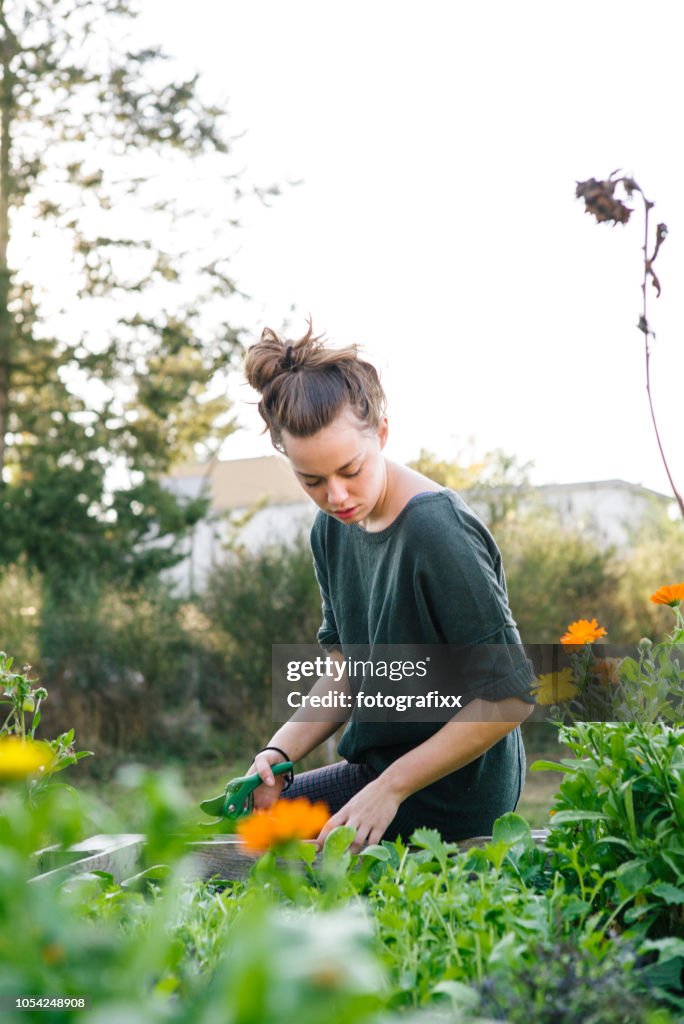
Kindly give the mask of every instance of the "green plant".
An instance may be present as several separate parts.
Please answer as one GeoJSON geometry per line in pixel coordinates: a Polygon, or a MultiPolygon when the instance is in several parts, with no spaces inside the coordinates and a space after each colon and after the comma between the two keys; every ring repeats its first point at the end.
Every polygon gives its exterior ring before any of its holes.
{"type": "Polygon", "coordinates": [[[613,549],[602,547],[580,530],[563,527],[550,510],[533,506],[527,511],[522,511],[499,524],[496,536],[504,560],[509,598],[523,641],[529,643],[553,643],[578,607],[605,607],[609,603],[612,589],[611,574],[616,553],[613,549]]]}
{"type": "Polygon", "coordinates": [[[652,998],[644,991],[636,991],[632,971],[637,958],[634,948],[626,944],[613,944],[601,959],[592,945],[581,938],[577,941],[540,942],[530,947],[531,961],[492,973],[478,987],[478,1012],[490,1019],[505,1021],[509,1024],[571,1024],[615,1024],[618,1006],[620,1024],[665,1024],[672,1019],[666,1011],[654,1011],[652,998]]]}
{"type": "MultiPolygon", "coordinates": [[[[47,699],[48,693],[44,687],[33,687],[34,680],[29,677],[30,666],[25,666],[22,673],[12,672],[13,659],[0,650],[0,703],[10,709],[0,728],[0,736],[16,737],[24,741],[34,739],[36,729],[41,720],[41,703],[47,699]]],[[[52,757],[43,767],[42,774],[33,776],[29,783],[29,797],[35,798],[36,793],[46,785],[50,776],[76,763],[83,758],[92,755],[91,751],[75,751],[74,746],[74,730],[70,729],[51,740],[44,741],[52,753],[52,757]]]]}
{"type": "MultiPolygon", "coordinates": [[[[188,875],[187,852],[178,840],[195,814],[174,777],[137,769],[127,771],[130,799],[142,812],[149,856],[161,857],[168,870],[150,864],[133,878],[118,882],[107,871],[78,876],[61,885],[30,882],[30,852],[47,833],[65,844],[79,838],[93,809],[73,791],[52,788],[30,809],[16,792],[3,802],[0,826],[0,948],[3,957],[0,996],[89,995],[96,1019],[181,1023],[223,1021],[236,1024],[289,1024],[293,1020],[315,1024],[323,1018],[335,1024],[374,1021],[385,1004],[388,974],[374,945],[372,924],[361,907],[340,905],[327,912],[285,906],[257,877],[252,884],[238,883],[219,891],[213,883],[199,883],[188,875]]],[[[60,1020],[79,1020],[79,1010],[64,1010],[60,1020]]]]}
{"type": "Polygon", "coordinates": [[[561,641],[569,652],[569,666],[555,673],[539,676],[538,700],[543,704],[552,704],[551,717],[558,723],[580,721],[623,721],[645,723],[667,722],[680,725],[684,724],[684,621],[680,606],[684,598],[684,583],[660,588],[651,598],[652,603],[671,606],[675,621],[674,628],[663,640],[655,643],[646,637],[639,641],[635,658],[630,656],[598,658],[591,647],[592,642],[606,633],[593,619],[594,630],[585,619],[573,623],[561,641]]]}
{"type": "Polygon", "coordinates": [[[272,663],[272,645],[282,643],[314,643],[321,622],[320,595],[316,581],[308,541],[301,535],[291,546],[266,547],[256,553],[234,551],[224,564],[216,567],[208,579],[206,591],[199,605],[214,631],[214,645],[222,655],[223,671],[206,681],[202,693],[202,703],[227,724],[239,720],[244,743],[262,741],[265,729],[264,710],[271,707],[272,663]]]}
{"type": "Polygon", "coordinates": [[[684,732],[658,724],[622,723],[580,723],[561,727],[559,737],[576,755],[559,763],[537,762],[531,769],[553,769],[565,774],[554,802],[548,846],[562,857],[556,864],[584,900],[601,913],[601,930],[607,934],[614,924],[650,938],[684,937],[684,747],[684,732]]]}

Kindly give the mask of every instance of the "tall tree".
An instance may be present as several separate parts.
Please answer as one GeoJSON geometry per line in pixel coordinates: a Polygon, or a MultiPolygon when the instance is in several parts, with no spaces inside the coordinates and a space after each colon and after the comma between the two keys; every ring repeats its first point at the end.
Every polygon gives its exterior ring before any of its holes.
{"type": "Polygon", "coordinates": [[[168,60],[158,47],[136,44],[134,0],[0,0],[0,560],[12,560],[23,552],[30,564],[57,576],[85,566],[113,574],[144,574],[175,561],[178,541],[204,511],[203,500],[178,501],[161,486],[160,479],[174,463],[196,455],[199,444],[209,458],[233,426],[221,381],[239,346],[239,330],[225,324],[226,299],[239,293],[226,263],[227,231],[235,224],[234,203],[243,193],[233,170],[224,112],[203,103],[197,76],[170,75],[168,60]]]}

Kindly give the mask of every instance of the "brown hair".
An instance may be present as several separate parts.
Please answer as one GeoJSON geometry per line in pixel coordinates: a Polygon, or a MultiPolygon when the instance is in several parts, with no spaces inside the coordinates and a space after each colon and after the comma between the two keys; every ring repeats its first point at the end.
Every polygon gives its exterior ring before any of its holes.
{"type": "Polygon", "coordinates": [[[282,435],[283,430],[297,437],[309,437],[330,424],[347,404],[368,429],[377,428],[384,413],[386,401],[376,368],[359,358],[356,344],[340,349],[326,348],[322,336],[314,336],[311,321],[304,337],[294,341],[288,341],[269,328],[264,329],[260,341],[248,349],[245,366],[248,383],[262,395],[258,407],[276,449],[283,452],[282,435]]]}

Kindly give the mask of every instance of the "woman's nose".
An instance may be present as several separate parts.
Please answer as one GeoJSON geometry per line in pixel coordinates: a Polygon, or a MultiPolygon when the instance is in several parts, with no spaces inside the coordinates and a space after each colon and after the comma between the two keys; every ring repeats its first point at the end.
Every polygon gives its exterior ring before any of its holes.
{"type": "Polygon", "coordinates": [[[330,480],[328,483],[328,503],[332,506],[336,508],[343,506],[348,494],[344,481],[338,480],[330,480]]]}

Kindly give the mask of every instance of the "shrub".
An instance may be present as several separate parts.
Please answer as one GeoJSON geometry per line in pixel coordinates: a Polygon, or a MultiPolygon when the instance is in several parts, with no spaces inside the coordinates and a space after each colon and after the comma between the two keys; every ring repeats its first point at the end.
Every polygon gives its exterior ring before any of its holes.
{"type": "Polygon", "coordinates": [[[207,679],[202,689],[202,703],[226,721],[240,722],[244,735],[258,739],[272,727],[266,723],[270,720],[272,644],[314,643],[321,619],[320,597],[307,538],[301,537],[292,546],[266,548],[254,554],[244,551],[234,552],[226,563],[215,568],[209,579],[200,607],[211,625],[213,642],[223,659],[223,675],[207,679]]]}

